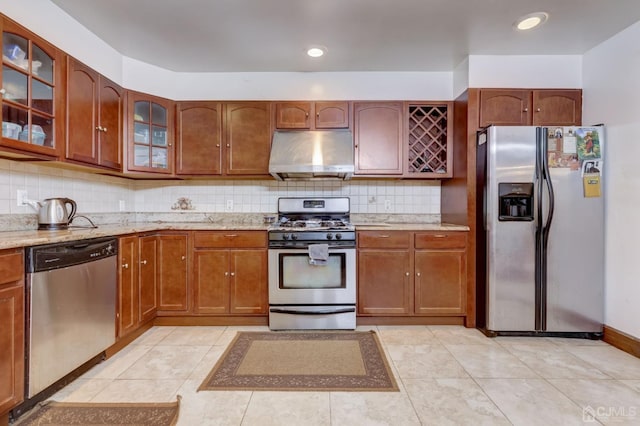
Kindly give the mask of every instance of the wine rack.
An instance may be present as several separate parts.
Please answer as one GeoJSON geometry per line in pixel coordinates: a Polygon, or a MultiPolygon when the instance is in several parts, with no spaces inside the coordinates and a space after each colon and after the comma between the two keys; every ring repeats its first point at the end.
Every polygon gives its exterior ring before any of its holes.
{"type": "Polygon", "coordinates": [[[449,115],[450,109],[450,104],[428,104],[420,105],[408,104],[408,151],[406,177],[415,177],[446,177],[450,175],[450,166],[449,162],[450,154],[449,150],[451,137],[448,130],[451,128],[449,115]]]}

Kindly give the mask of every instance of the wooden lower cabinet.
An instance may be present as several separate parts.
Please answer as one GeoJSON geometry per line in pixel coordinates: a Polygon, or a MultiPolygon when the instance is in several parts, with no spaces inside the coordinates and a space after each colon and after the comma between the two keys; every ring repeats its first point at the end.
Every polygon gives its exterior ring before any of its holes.
{"type": "Polygon", "coordinates": [[[118,312],[118,337],[121,338],[136,330],[140,326],[156,316],[157,308],[157,282],[156,253],[157,239],[156,235],[144,236],[133,235],[119,238],[119,263],[118,312]]]}
{"type": "Polygon", "coordinates": [[[410,272],[412,268],[411,250],[411,233],[402,231],[366,231],[357,233],[358,297],[358,315],[398,315],[405,316],[412,314],[412,282],[410,272]]]}
{"type": "Polygon", "coordinates": [[[189,310],[188,262],[188,242],[189,238],[187,233],[182,233],[178,234],[162,234],[157,237],[157,265],[158,275],[157,279],[158,297],[158,311],[185,312],[189,310]]]}
{"type": "Polygon", "coordinates": [[[24,296],[25,292],[24,283],[24,260],[22,250],[5,250],[0,252],[0,420],[14,407],[23,401],[24,393],[24,380],[25,314],[24,309],[25,303],[24,296]]]}
{"type": "Polygon", "coordinates": [[[432,315],[436,316],[461,315],[465,313],[466,297],[466,232],[453,232],[361,231],[358,234],[358,314],[362,316],[411,316],[432,315]]]}
{"type": "Polygon", "coordinates": [[[266,231],[243,231],[225,232],[213,231],[211,232],[199,232],[194,235],[193,242],[192,278],[194,293],[194,303],[193,312],[197,314],[222,315],[266,315],[268,306],[267,293],[267,246],[266,231]]]}
{"type": "Polygon", "coordinates": [[[157,241],[157,237],[153,235],[151,236],[143,236],[139,237],[139,302],[140,322],[143,323],[155,317],[158,305],[157,298],[157,265],[156,261],[157,241]]]}

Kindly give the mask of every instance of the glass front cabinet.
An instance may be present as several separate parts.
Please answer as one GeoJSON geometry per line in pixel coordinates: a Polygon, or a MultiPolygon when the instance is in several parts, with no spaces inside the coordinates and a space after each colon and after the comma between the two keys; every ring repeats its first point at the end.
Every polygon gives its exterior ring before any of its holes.
{"type": "Polygon", "coordinates": [[[3,150],[17,155],[24,154],[33,154],[47,158],[59,156],[63,147],[64,113],[64,65],[63,54],[52,46],[7,18],[0,18],[0,24],[2,28],[2,71],[1,75],[2,137],[0,144],[3,150]]]}
{"type": "Polygon", "coordinates": [[[174,156],[173,139],[174,103],[169,100],[135,92],[128,92],[128,99],[128,170],[133,171],[163,173],[169,174],[173,173],[173,160],[174,156]]]}

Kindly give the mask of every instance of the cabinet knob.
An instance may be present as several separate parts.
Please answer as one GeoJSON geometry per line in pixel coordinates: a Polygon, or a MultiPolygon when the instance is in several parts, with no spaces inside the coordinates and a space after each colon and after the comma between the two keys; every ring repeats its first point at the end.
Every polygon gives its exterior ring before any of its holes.
{"type": "Polygon", "coordinates": [[[422,273],[418,272],[415,274],[419,277],[422,275],[420,274],[422,273]]]}
{"type": "Polygon", "coordinates": [[[537,112],[541,112],[541,108],[537,108],[536,111],[537,112]]]}
{"type": "Polygon", "coordinates": [[[122,265],[123,270],[124,269],[128,269],[129,266],[128,263],[126,263],[122,265]]]}
{"type": "Polygon", "coordinates": [[[96,129],[98,131],[102,131],[102,127],[101,126],[97,126],[96,129]]]}
{"type": "Polygon", "coordinates": [[[231,276],[235,276],[235,273],[233,272],[230,273],[231,276]]]}
{"type": "Polygon", "coordinates": [[[107,128],[105,126],[104,128],[103,126],[102,131],[106,133],[107,132],[107,128]]]}
{"type": "Polygon", "coordinates": [[[528,112],[528,108],[524,108],[523,112],[528,112]]]}
{"type": "Polygon", "coordinates": [[[170,147],[172,147],[172,144],[170,143],[167,145],[170,147]]]}
{"type": "Polygon", "coordinates": [[[226,145],[227,148],[230,148],[230,144],[228,142],[226,145]]]}
{"type": "Polygon", "coordinates": [[[305,117],[309,118],[307,117],[309,117],[309,113],[307,113],[309,112],[305,113],[305,117]]]}
{"type": "Polygon", "coordinates": [[[319,118],[320,117],[320,113],[316,113],[316,117],[319,118]]]}
{"type": "Polygon", "coordinates": [[[216,147],[220,147],[220,144],[216,144],[216,147]]]}
{"type": "Polygon", "coordinates": [[[227,272],[225,272],[224,275],[227,276],[230,274],[227,272]]]}
{"type": "Polygon", "coordinates": [[[6,92],[7,91],[3,88],[1,89],[0,90],[0,94],[4,95],[6,92]]]}
{"type": "Polygon", "coordinates": [[[181,255],[181,260],[183,260],[183,262],[186,258],[187,257],[183,255],[182,257],[181,255]]]}
{"type": "Polygon", "coordinates": [[[139,262],[142,264],[145,265],[147,264],[147,261],[145,260],[143,260],[139,262]]]}
{"type": "Polygon", "coordinates": [[[358,148],[358,144],[355,144],[354,147],[357,148],[358,148]]]}
{"type": "Polygon", "coordinates": [[[405,275],[408,276],[411,274],[408,272],[406,272],[405,275]]]}

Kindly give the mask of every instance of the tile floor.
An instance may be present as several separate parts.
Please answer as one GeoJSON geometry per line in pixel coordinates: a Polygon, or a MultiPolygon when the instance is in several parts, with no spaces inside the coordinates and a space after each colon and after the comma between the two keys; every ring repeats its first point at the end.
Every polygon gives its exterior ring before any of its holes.
{"type": "Polygon", "coordinates": [[[399,385],[401,392],[332,392],[196,391],[199,386],[238,330],[267,330],[267,327],[154,327],[112,358],[98,365],[51,398],[60,401],[128,402],[139,401],[173,401],[179,393],[182,397],[178,426],[221,425],[508,425],[640,424],[640,360],[600,341],[548,338],[503,337],[489,339],[476,330],[453,326],[383,326],[358,328],[377,330],[399,385]]]}

